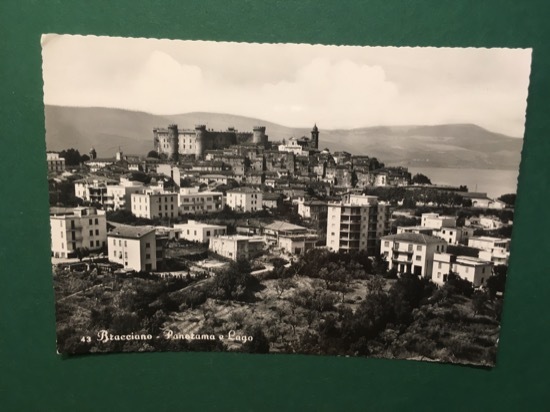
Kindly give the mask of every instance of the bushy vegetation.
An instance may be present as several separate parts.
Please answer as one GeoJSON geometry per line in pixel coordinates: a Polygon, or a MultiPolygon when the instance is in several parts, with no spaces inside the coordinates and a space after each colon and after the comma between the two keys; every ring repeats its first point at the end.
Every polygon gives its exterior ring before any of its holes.
{"type": "Polygon", "coordinates": [[[395,271],[388,271],[382,259],[371,259],[363,253],[333,253],[315,248],[290,264],[283,259],[272,259],[273,270],[261,279],[252,276],[249,261],[234,262],[225,270],[211,278],[162,279],[142,273],[128,276],[87,274],[69,274],[59,271],[55,276],[58,325],[58,344],[61,352],[180,350],[306,353],[408,358],[460,362],[487,365],[494,363],[506,272],[506,267],[497,267],[495,276],[488,280],[486,291],[475,290],[470,283],[451,273],[444,287],[438,287],[427,279],[410,274],[396,275],[395,271]],[[104,329],[117,333],[146,333],[162,337],[166,330],[226,337],[229,332],[249,337],[247,341],[222,340],[153,339],[145,341],[97,343],[82,342],[80,337],[104,329]]]}

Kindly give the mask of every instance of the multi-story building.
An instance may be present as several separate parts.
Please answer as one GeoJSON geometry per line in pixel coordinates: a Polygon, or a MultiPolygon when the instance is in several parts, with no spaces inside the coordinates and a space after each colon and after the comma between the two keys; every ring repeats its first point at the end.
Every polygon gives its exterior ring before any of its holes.
{"type": "Polygon", "coordinates": [[[177,231],[179,239],[184,239],[195,242],[206,243],[213,237],[226,235],[227,228],[226,226],[207,224],[195,221],[196,220],[188,220],[188,222],[184,224],[175,224],[173,228],[177,231]]]}
{"type": "Polygon", "coordinates": [[[443,216],[436,213],[423,213],[421,217],[421,226],[436,229],[440,229],[444,227],[456,227],[456,217],[452,216],[443,216]]]}
{"type": "Polygon", "coordinates": [[[434,253],[446,252],[447,244],[444,240],[437,237],[415,233],[401,233],[399,234],[382,237],[381,254],[389,264],[389,269],[395,268],[398,273],[411,273],[419,276],[430,277],[433,271],[434,253]]]}
{"type": "Polygon", "coordinates": [[[485,236],[480,237],[471,237],[468,242],[469,247],[480,249],[478,257],[483,260],[490,261],[498,265],[508,265],[510,250],[510,238],[500,238],[485,236]]]}
{"type": "Polygon", "coordinates": [[[283,203],[283,198],[282,194],[278,193],[264,192],[262,196],[262,207],[266,209],[277,209],[281,207],[283,203]]]}
{"type": "Polygon", "coordinates": [[[421,220],[421,227],[432,229],[432,235],[445,240],[448,244],[455,245],[461,243],[466,244],[474,232],[473,228],[467,227],[457,227],[457,218],[453,216],[443,216],[436,213],[423,213],[421,220]]]}
{"type": "Polygon", "coordinates": [[[178,216],[178,194],[170,192],[160,192],[149,190],[147,190],[141,193],[131,193],[131,211],[134,216],[144,218],[150,219],[167,217],[168,218],[173,218],[178,216]]]}
{"type": "Polygon", "coordinates": [[[55,152],[47,152],[47,158],[48,172],[56,173],[60,173],[64,171],[65,169],[65,159],[61,157],[59,153],[55,152]]]}
{"type": "Polygon", "coordinates": [[[342,201],[328,204],[327,237],[327,246],[330,251],[365,251],[372,256],[377,255],[379,250],[380,240],[383,236],[389,233],[389,205],[379,202],[377,196],[356,195],[346,195],[342,201]]]}
{"type": "Polygon", "coordinates": [[[91,251],[98,250],[105,246],[107,238],[106,218],[105,212],[92,207],[77,207],[77,208],[60,211],[53,209],[50,215],[51,237],[51,248],[53,256],[57,258],[63,258],[76,257],[78,250],[87,249],[91,251]]]}
{"type": "Polygon", "coordinates": [[[225,199],[222,192],[205,191],[200,192],[198,187],[194,187],[190,188],[181,188],[178,197],[178,206],[181,214],[197,214],[217,212],[223,210],[225,203],[225,199]]]}
{"type": "Polygon", "coordinates": [[[263,206],[262,205],[263,195],[261,191],[257,191],[251,188],[244,187],[242,188],[235,189],[227,192],[227,197],[226,204],[232,209],[236,211],[245,212],[253,212],[262,210],[263,206]]]}
{"type": "Polygon", "coordinates": [[[489,261],[485,261],[478,258],[466,256],[457,256],[447,253],[435,253],[431,278],[433,282],[439,285],[443,285],[447,280],[450,272],[457,274],[461,278],[470,281],[474,287],[478,287],[484,285],[486,281],[492,274],[493,263],[489,261]]]}
{"type": "Polygon", "coordinates": [[[235,235],[231,236],[222,236],[211,238],[209,245],[209,250],[219,255],[236,261],[240,259],[249,260],[262,254],[265,243],[263,237],[251,237],[239,235],[235,235]]]}
{"type": "Polygon", "coordinates": [[[144,190],[144,186],[143,183],[136,181],[130,181],[122,178],[120,183],[116,185],[106,185],[106,195],[103,200],[104,201],[103,205],[106,210],[131,210],[131,194],[139,192],[144,190]]]}
{"type": "Polygon", "coordinates": [[[115,180],[101,177],[92,177],[83,179],[76,180],[74,184],[75,192],[75,196],[87,202],[104,206],[108,199],[107,189],[109,185],[115,185],[119,182],[115,180]]]}
{"type": "Polygon", "coordinates": [[[146,226],[131,226],[119,225],[112,231],[107,234],[108,255],[109,261],[121,264],[126,269],[138,271],[154,271],[157,267],[157,250],[155,228],[146,226]]]}

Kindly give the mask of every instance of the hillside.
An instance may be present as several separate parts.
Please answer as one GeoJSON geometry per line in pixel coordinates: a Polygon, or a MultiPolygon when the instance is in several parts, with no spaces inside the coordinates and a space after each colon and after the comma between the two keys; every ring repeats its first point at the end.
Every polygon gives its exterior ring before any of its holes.
{"type": "MultiPolygon", "coordinates": [[[[320,121],[320,148],[328,147],[331,151],[343,150],[356,154],[365,154],[379,158],[387,164],[411,166],[518,170],[523,140],[491,132],[475,125],[463,124],[424,126],[387,126],[360,128],[347,130],[325,130],[320,121]]],[[[46,142],[48,150],[60,150],[73,147],[86,154],[92,145],[101,157],[110,156],[120,147],[127,154],[144,154],[153,149],[152,140],[152,129],[175,123],[181,128],[190,128],[199,123],[216,130],[224,130],[231,126],[242,131],[250,131],[254,125],[264,125],[271,141],[286,139],[295,136],[309,135],[310,128],[291,128],[262,120],[227,114],[205,113],[192,113],[173,115],[159,115],[119,109],[45,106],[46,142]]]]}

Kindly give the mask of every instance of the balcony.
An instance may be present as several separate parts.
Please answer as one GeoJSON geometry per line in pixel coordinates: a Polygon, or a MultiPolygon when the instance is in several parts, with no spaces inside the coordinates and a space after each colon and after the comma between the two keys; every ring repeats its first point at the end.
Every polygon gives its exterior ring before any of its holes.
{"type": "Polygon", "coordinates": [[[397,257],[393,257],[392,260],[393,263],[411,264],[413,263],[413,260],[404,260],[400,259],[397,257]]]}

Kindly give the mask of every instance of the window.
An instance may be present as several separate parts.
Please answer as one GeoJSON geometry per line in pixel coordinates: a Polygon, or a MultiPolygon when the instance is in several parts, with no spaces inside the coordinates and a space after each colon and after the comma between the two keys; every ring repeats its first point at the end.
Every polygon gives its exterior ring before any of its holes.
{"type": "Polygon", "coordinates": [[[113,245],[116,246],[116,239],[113,239],[113,245]]]}
{"type": "Polygon", "coordinates": [[[90,236],[93,236],[93,230],[90,230],[89,233],[90,236]]]}
{"type": "Polygon", "coordinates": [[[99,247],[100,245],[100,241],[98,240],[96,240],[96,247],[99,247]]]}
{"type": "Polygon", "coordinates": [[[416,250],[418,251],[422,251],[422,246],[421,245],[417,245],[416,250]]]}
{"type": "Polygon", "coordinates": [[[90,241],[90,247],[92,247],[93,249],[94,243],[93,241],[92,241],[90,241]]]}
{"type": "Polygon", "coordinates": [[[95,218],[95,222],[96,226],[98,223],[99,225],[98,218],[95,218]]]}
{"type": "Polygon", "coordinates": [[[151,255],[150,254],[146,254],[145,258],[146,256],[146,259],[150,259],[151,257],[151,255]]]}
{"type": "Polygon", "coordinates": [[[441,269],[442,267],[442,263],[440,262],[438,262],[438,269],[441,269]]]}
{"type": "Polygon", "coordinates": [[[93,224],[93,220],[91,219],[89,219],[89,225],[92,225],[93,224]]]}
{"type": "Polygon", "coordinates": [[[415,261],[420,261],[421,260],[421,256],[417,255],[415,259],[417,260],[415,261]]]}
{"type": "Polygon", "coordinates": [[[127,259],[128,257],[127,252],[124,252],[124,258],[127,259]]]}
{"type": "Polygon", "coordinates": [[[99,235],[99,231],[97,228],[95,231],[95,235],[99,235]]]}
{"type": "Polygon", "coordinates": [[[206,236],[208,236],[209,237],[211,233],[209,230],[206,232],[206,236]]]}
{"type": "Polygon", "coordinates": [[[124,246],[127,247],[127,242],[125,239],[124,244],[124,246]]]}
{"type": "Polygon", "coordinates": [[[146,248],[150,248],[150,244],[148,241],[145,246],[146,248]]]}
{"type": "Polygon", "coordinates": [[[122,242],[119,238],[119,243],[118,241],[119,244],[117,245],[122,246],[122,242]]]}
{"type": "Polygon", "coordinates": [[[389,241],[385,241],[384,244],[385,247],[389,247],[389,241]]]}

